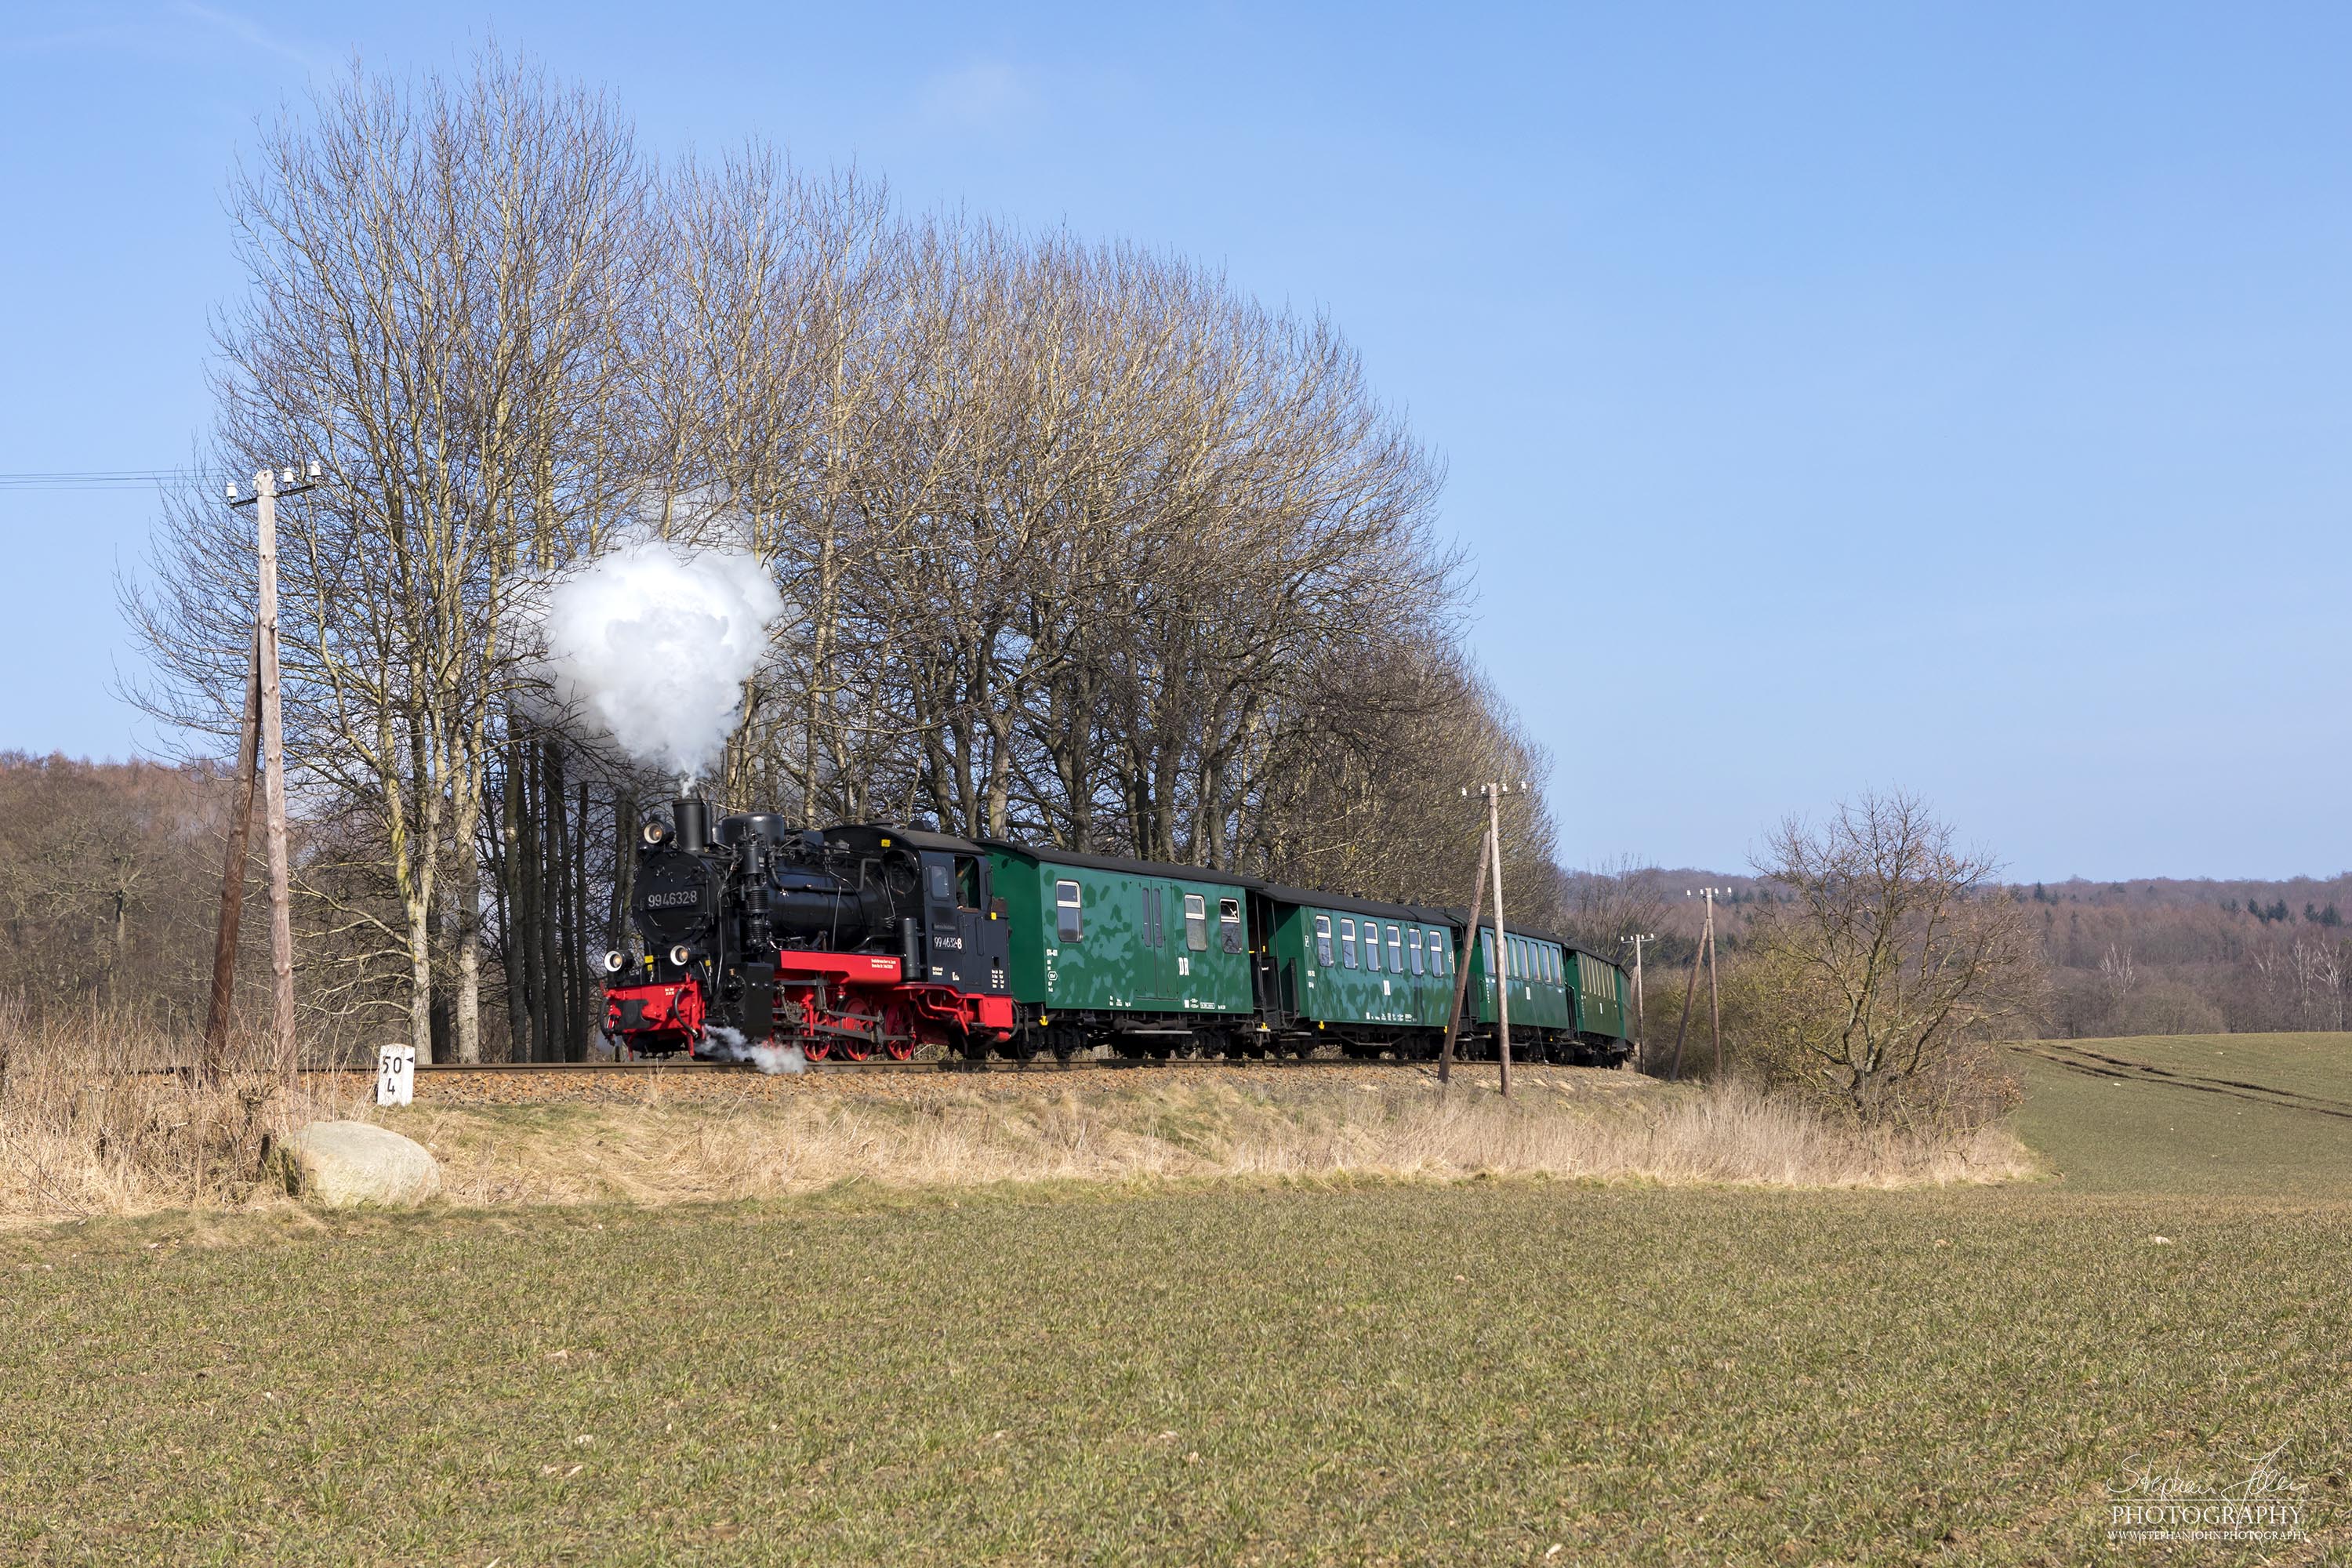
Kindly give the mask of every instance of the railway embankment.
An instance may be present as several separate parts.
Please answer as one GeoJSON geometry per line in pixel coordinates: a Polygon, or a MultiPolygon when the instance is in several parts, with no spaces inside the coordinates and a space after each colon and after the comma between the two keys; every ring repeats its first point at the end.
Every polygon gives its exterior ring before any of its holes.
{"type": "Polygon", "coordinates": [[[261,1207],[288,1202],[271,1156],[301,1126],[341,1118],[373,1121],[417,1141],[440,1162],[443,1205],[462,1207],[614,1203],[649,1205],[803,1196],[840,1190],[916,1193],[1024,1184],[1121,1187],[1183,1183],[1523,1180],[1807,1188],[1884,1188],[2012,1181],[2037,1173],[2033,1156],[2002,1127],[1948,1137],[1869,1135],[1744,1083],[1670,1085],[1625,1070],[1524,1065],[1502,1098],[1492,1064],[1465,1064],[1444,1086],[1431,1065],[1342,1061],[1000,1064],[983,1072],[937,1065],[767,1075],[748,1070],[568,1068],[421,1072],[413,1106],[377,1108],[368,1073],[239,1071],[210,1085],[142,1059],[67,1052],[59,1040],[20,1042],[0,1083],[0,1223],[34,1224],[110,1215],[261,1207]]]}

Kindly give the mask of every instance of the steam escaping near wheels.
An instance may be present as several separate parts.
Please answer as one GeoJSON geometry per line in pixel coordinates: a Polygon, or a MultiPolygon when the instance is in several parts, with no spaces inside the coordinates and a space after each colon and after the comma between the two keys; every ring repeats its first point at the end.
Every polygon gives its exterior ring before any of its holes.
{"type": "Polygon", "coordinates": [[[784,601],[766,569],[748,551],[691,550],[656,540],[621,546],[552,581],[543,593],[544,670],[556,700],[640,761],[690,776],[720,749],[738,715],[742,686],[768,650],[770,627],[786,613],[784,601]]]}
{"type": "Polygon", "coordinates": [[[708,1027],[699,1054],[709,1060],[751,1065],[768,1076],[802,1074],[808,1070],[808,1061],[798,1046],[780,1047],[769,1042],[749,1043],[740,1030],[720,1024],[708,1027]]]}

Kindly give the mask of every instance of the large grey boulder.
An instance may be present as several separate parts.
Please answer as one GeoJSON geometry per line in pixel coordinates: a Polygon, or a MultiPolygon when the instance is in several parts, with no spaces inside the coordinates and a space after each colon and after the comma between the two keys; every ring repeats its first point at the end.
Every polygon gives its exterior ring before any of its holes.
{"type": "Polygon", "coordinates": [[[352,1121],[310,1122],[293,1134],[285,1147],[289,1187],[306,1199],[334,1208],[367,1205],[405,1206],[423,1202],[439,1193],[442,1180],[438,1162],[421,1143],[380,1126],[352,1121]]]}

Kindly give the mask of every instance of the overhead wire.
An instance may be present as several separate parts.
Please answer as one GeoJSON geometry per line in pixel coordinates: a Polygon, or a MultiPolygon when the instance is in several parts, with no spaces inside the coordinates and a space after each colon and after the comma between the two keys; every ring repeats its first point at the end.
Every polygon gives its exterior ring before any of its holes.
{"type": "Polygon", "coordinates": [[[0,492],[67,491],[151,489],[158,485],[205,478],[205,470],[192,468],[162,468],[130,470],[66,470],[0,474],[0,492]]]}

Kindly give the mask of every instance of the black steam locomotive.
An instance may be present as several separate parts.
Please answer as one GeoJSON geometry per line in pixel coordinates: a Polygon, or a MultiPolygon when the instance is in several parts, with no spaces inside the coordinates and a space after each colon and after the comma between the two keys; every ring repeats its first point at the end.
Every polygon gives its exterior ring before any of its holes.
{"type": "Polygon", "coordinates": [[[945,838],[911,830],[868,826],[796,830],[771,813],[724,816],[712,830],[707,801],[678,799],[669,820],[653,816],[642,827],[630,909],[644,956],[607,953],[607,1032],[642,1054],[732,1054],[765,1039],[790,1041],[812,1057],[909,1058],[925,1044],[982,1055],[1013,1029],[1005,923],[936,896],[953,873],[945,838]]]}

